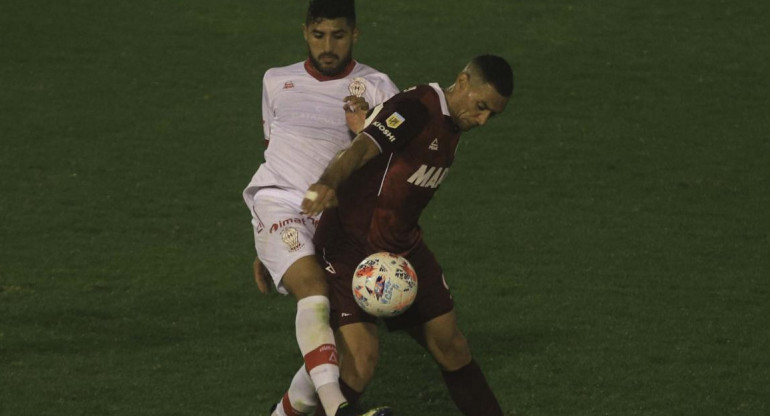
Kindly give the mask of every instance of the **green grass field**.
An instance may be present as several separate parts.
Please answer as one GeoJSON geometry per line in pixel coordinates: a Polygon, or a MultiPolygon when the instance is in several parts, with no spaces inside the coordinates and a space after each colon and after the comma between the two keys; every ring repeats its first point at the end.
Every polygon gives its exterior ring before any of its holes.
{"type": "MultiPolygon", "coordinates": [[[[452,172],[423,219],[426,238],[443,264],[457,303],[461,324],[507,415],[693,415],[770,415],[770,42],[768,3],[743,1],[485,1],[358,1],[362,36],[355,53],[359,60],[384,71],[401,87],[433,81],[448,85],[465,62],[479,53],[499,53],[514,62],[518,88],[506,113],[463,139],[452,172]]],[[[306,52],[300,32],[304,1],[135,1],[129,2],[2,0],[0,12],[0,416],[149,415],[262,415],[283,392],[301,360],[293,335],[294,303],[286,297],[260,295],[250,276],[253,253],[250,217],[239,194],[262,159],[260,112],[261,75],[268,68],[303,60],[306,52]]],[[[431,358],[402,334],[386,334],[380,369],[364,400],[367,404],[391,404],[400,415],[457,415],[431,358]]]]}

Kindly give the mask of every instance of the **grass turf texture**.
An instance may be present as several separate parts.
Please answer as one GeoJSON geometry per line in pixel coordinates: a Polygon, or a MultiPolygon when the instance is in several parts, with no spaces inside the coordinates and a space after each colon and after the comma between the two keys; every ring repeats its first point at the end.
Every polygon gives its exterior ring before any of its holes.
{"type": "MultiPolygon", "coordinates": [[[[390,74],[400,87],[436,80],[447,86],[467,59],[484,51],[504,55],[514,63],[519,87],[506,113],[463,139],[454,168],[423,220],[427,240],[442,261],[456,300],[462,327],[508,415],[766,415],[770,410],[769,226],[770,94],[767,21],[770,7],[761,2],[593,2],[479,1],[472,4],[435,1],[359,2],[361,37],[356,58],[390,74]]],[[[261,415],[283,392],[300,361],[293,333],[294,302],[276,295],[260,296],[251,280],[252,236],[240,192],[261,160],[260,79],[265,69],[302,60],[305,52],[299,30],[305,2],[188,1],[58,2],[7,0],[0,4],[0,246],[0,415],[261,415]]],[[[401,415],[457,415],[428,356],[402,334],[384,335],[382,364],[364,400],[370,404],[392,404],[401,415]]]]}

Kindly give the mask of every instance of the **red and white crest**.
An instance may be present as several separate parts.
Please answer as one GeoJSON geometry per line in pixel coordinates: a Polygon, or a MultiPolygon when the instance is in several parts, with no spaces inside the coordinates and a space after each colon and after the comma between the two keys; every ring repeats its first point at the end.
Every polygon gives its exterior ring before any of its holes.
{"type": "Polygon", "coordinates": [[[362,97],[366,91],[366,86],[364,78],[357,77],[352,79],[352,80],[348,87],[350,94],[357,97],[362,97]]]}
{"type": "Polygon", "coordinates": [[[292,227],[288,227],[281,231],[281,237],[283,241],[288,247],[291,252],[295,251],[304,246],[304,244],[300,243],[299,238],[299,233],[296,229],[292,227]]]}

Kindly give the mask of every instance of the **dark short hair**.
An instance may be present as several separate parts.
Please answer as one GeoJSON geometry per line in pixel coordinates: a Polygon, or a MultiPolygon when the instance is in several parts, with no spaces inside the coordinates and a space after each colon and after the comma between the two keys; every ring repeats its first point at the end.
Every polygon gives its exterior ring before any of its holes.
{"type": "Polygon", "coordinates": [[[479,55],[471,61],[471,65],[477,69],[484,81],[492,85],[499,94],[505,97],[511,97],[514,87],[514,81],[512,68],[504,58],[494,55],[479,55]]]}
{"type": "Polygon", "coordinates": [[[322,19],[327,19],[346,18],[350,26],[355,27],[356,23],[355,0],[310,0],[306,17],[306,24],[319,21],[322,19]]]}

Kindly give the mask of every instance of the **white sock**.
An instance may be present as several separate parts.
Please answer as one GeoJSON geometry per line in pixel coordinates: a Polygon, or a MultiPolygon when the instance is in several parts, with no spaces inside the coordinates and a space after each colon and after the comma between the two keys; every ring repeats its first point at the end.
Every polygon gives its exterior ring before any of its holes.
{"type": "MultiPolygon", "coordinates": [[[[314,385],[304,365],[303,365],[294,376],[289,389],[287,393],[289,405],[297,412],[307,415],[313,414],[318,403],[318,398],[316,394],[314,385]]],[[[283,400],[287,399],[286,395],[283,400]]]]}
{"type": "Polygon", "coordinates": [[[319,295],[304,298],[298,301],[296,320],[296,337],[305,361],[305,365],[317,393],[327,415],[333,416],[340,404],[346,401],[339,387],[339,370],[337,352],[333,332],[329,324],[329,315],[330,307],[328,297],[319,295]]]}
{"type": "Polygon", "coordinates": [[[274,411],[272,412],[270,416],[287,416],[283,409],[282,404],[282,402],[279,402],[276,407],[274,411]]]}

